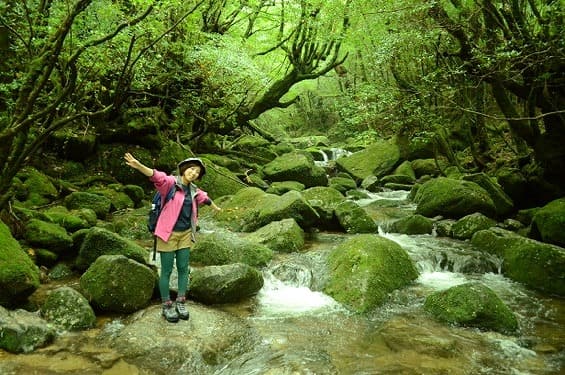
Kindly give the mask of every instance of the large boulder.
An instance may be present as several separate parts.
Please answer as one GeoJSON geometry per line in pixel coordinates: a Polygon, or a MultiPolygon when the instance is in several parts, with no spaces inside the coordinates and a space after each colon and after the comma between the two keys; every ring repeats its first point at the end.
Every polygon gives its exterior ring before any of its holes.
{"type": "Polygon", "coordinates": [[[28,255],[23,251],[19,243],[13,238],[9,229],[4,223],[0,221],[0,305],[10,307],[14,306],[24,301],[38,288],[40,283],[39,276],[39,270],[28,255]]]}
{"type": "Polygon", "coordinates": [[[463,176],[464,181],[465,180],[474,182],[487,191],[492,199],[496,209],[497,217],[503,217],[508,216],[514,209],[514,204],[512,200],[504,191],[495,178],[491,178],[484,173],[477,173],[463,176]]]}
{"type": "Polygon", "coordinates": [[[476,212],[480,212],[489,217],[494,217],[496,214],[496,209],[493,201],[488,192],[474,182],[467,181],[443,177],[439,177],[428,181],[418,187],[413,199],[417,206],[415,213],[428,217],[432,217],[440,215],[449,218],[459,218],[476,212]]]}
{"type": "Polygon", "coordinates": [[[254,231],[267,224],[273,221],[277,221],[288,218],[294,218],[299,225],[304,228],[311,227],[318,219],[318,215],[299,192],[295,191],[290,191],[280,196],[263,192],[260,188],[250,187],[239,190],[239,191],[221,203],[222,211],[215,215],[215,219],[223,224],[230,229],[236,231],[249,232],[254,231]]]}
{"type": "Polygon", "coordinates": [[[131,313],[147,306],[153,294],[157,279],[157,273],[147,266],[121,255],[103,255],[96,260],[80,278],[80,287],[83,294],[93,306],[100,311],[122,313],[131,313]]]}
{"type": "Polygon", "coordinates": [[[80,330],[94,327],[96,322],[96,317],[94,312],[88,301],[81,293],[70,287],[64,286],[50,291],[46,299],[40,310],[41,316],[48,321],[60,327],[65,330],[80,330]]]}
{"type": "Polygon", "coordinates": [[[55,200],[58,196],[58,190],[47,176],[34,168],[26,167],[17,174],[18,178],[23,182],[23,189],[27,194],[23,203],[27,207],[33,207],[45,205],[55,200]]]}
{"type": "Polygon", "coordinates": [[[522,283],[537,290],[554,295],[565,296],[565,249],[557,246],[526,238],[509,231],[497,227],[479,231],[473,235],[471,242],[474,246],[482,251],[494,254],[503,258],[502,273],[511,279],[522,283]]]}
{"type": "Polygon", "coordinates": [[[202,159],[206,166],[206,175],[199,181],[197,183],[200,188],[207,192],[211,199],[216,199],[220,197],[233,194],[239,190],[245,188],[246,186],[238,177],[237,175],[226,168],[218,165],[213,164],[210,160],[203,158],[202,159]]]}
{"type": "Polygon", "coordinates": [[[335,214],[335,209],[338,205],[346,200],[346,199],[341,192],[332,187],[327,187],[320,186],[307,189],[302,192],[302,195],[309,205],[314,208],[319,216],[319,220],[316,222],[315,226],[320,229],[326,229],[330,230],[340,228],[340,225],[335,214]]]}
{"type": "Polygon", "coordinates": [[[495,220],[491,219],[480,213],[472,213],[474,214],[467,215],[459,219],[455,222],[451,228],[451,236],[457,239],[466,240],[472,238],[473,234],[481,230],[488,229],[492,227],[496,226],[497,222],[495,220]]]}
{"type": "Polygon", "coordinates": [[[387,229],[392,232],[401,233],[410,235],[423,234],[431,234],[434,228],[434,224],[431,219],[425,217],[421,215],[413,215],[401,218],[391,224],[387,229]]]}
{"type": "Polygon", "coordinates": [[[235,264],[216,266],[210,266],[194,269],[191,273],[191,285],[189,293],[190,297],[197,301],[209,304],[231,303],[240,301],[256,294],[263,287],[263,277],[261,272],[255,268],[243,263],[235,263],[235,264]]]}
{"type": "Polygon", "coordinates": [[[264,178],[270,181],[297,181],[305,185],[305,187],[324,186],[328,185],[328,179],[324,169],[316,165],[313,158],[310,154],[302,152],[290,152],[277,157],[274,160],[263,166],[262,171],[264,178]]]}
{"type": "Polygon", "coordinates": [[[398,147],[394,142],[382,140],[371,145],[365,149],[354,153],[348,156],[342,157],[336,160],[336,168],[347,173],[351,176],[359,183],[367,177],[374,175],[380,178],[389,174],[400,161],[400,151],[398,147]]]}
{"type": "Polygon", "coordinates": [[[273,258],[273,250],[264,245],[240,237],[233,233],[220,231],[216,231],[208,234],[201,234],[192,249],[191,254],[191,261],[204,265],[222,265],[234,263],[242,263],[254,266],[265,266],[273,258]]]}
{"type": "Polygon", "coordinates": [[[436,292],[426,298],[424,308],[439,320],[447,323],[457,325],[495,331],[507,334],[511,334],[516,332],[518,328],[518,321],[514,314],[491,289],[479,283],[469,283],[456,286],[443,291],[436,292]]]}
{"type": "Polygon", "coordinates": [[[536,211],[532,220],[530,235],[534,238],[545,242],[554,244],[565,248],[565,198],[561,198],[553,201],[536,211]]]}
{"type": "Polygon", "coordinates": [[[281,252],[293,252],[298,251],[304,246],[304,231],[296,222],[293,218],[289,218],[278,221],[272,222],[254,232],[250,233],[247,237],[247,239],[253,242],[265,245],[266,246],[274,251],[281,252]]]}
{"type": "Polygon", "coordinates": [[[33,351],[38,348],[45,346],[51,343],[55,337],[56,333],[55,327],[34,313],[23,310],[10,311],[0,306],[0,348],[13,353],[28,353],[33,351]]]}
{"type": "Polygon", "coordinates": [[[27,242],[33,246],[42,247],[50,250],[58,254],[64,254],[70,249],[73,244],[72,238],[63,227],[58,224],[43,221],[35,219],[33,219],[26,223],[24,237],[27,242]]]}
{"type": "Polygon", "coordinates": [[[378,226],[369,214],[355,202],[350,200],[346,200],[335,207],[335,215],[340,225],[346,233],[378,233],[378,226]]]}
{"type": "Polygon", "coordinates": [[[103,228],[93,227],[87,232],[82,241],[75,264],[79,270],[86,270],[100,255],[123,255],[134,260],[141,263],[145,263],[148,255],[148,251],[133,241],[122,237],[115,233],[103,228]]]}
{"type": "Polygon", "coordinates": [[[385,302],[389,293],[407,285],[418,277],[418,273],[413,262],[403,248],[395,242],[377,235],[363,234],[350,238],[333,249],[328,260],[328,281],[324,288],[324,292],[354,311],[359,312],[366,312],[385,302]]]}
{"type": "Polygon", "coordinates": [[[88,208],[92,209],[96,214],[98,219],[103,219],[107,216],[111,209],[112,203],[110,199],[104,196],[96,194],[85,192],[73,192],[65,197],[64,202],[66,207],[71,210],[75,209],[88,208]]]}
{"type": "Polygon", "coordinates": [[[44,214],[53,222],[60,225],[68,232],[74,232],[81,229],[89,228],[95,226],[97,222],[97,218],[96,214],[92,209],[84,208],[73,210],[69,210],[64,206],[52,206],[44,211],[44,214]]]}

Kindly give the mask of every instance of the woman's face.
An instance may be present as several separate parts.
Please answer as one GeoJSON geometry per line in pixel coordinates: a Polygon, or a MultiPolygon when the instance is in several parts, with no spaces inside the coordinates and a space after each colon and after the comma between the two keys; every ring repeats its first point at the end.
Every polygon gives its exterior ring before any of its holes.
{"type": "Polygon", "coordinates": [[[199,176],[201,171],[201,167],[198,165],[190,165],[184,172],[182,176],[183,181],[187,184],[192,182],[198,179],[199,176]]]}

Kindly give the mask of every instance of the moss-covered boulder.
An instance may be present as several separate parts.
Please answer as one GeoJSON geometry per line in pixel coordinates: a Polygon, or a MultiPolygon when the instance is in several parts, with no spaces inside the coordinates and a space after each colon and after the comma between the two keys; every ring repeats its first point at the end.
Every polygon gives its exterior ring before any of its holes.
{"type": "Polygon", "coordinates": [[[373,176],[381,177],[390,173],[398,163],[400,159],[400,151],[398,147],[394,142],[382,140],[371,145],[365,149],[354,153],[348,156],[342,157],[336,160],[336,168],[347,173],[351,176],[359,183],[369,176],[373,176]]]}
{"type": "Polygon", "coordinates": [[[392,223],[387,229],[392,232],[401,233],[410,235],[423,234],[431,234],[433,230],[433,224],[432,220],[421,215],[416,214],[402,218],[392,223]]]}
{"type": "Polygon", "coordinates": [[[509,278],[524,284],[534,289],[553,295],[565,296],[565,249],[557,246],[526,238],[510,231],[495,227],[487,230],[479,231],[473,235],[471,242],[475,247],[485,252],[497,255],[503,259],[502,273],[509,278]]]}
{"type": "Polygon", "coordinates": [[[327,176],[325,170],[315,164],[314,160],[310,154],[302,152],[292,152],[279,156],[262,167],[262,171],[264,178],[272,182],[279,181],[297,181],[305,185],[305,187],[322,186],[326,186],[328,182],[327,176]]]}
{"type": "Polygon", "coordinates": [[[259,157],[265,160],[271,161],[277,157],[276,153],[273,149],[272,143],[264,138],[259,136],[253,135],[244,135],[236,140],[231,146],[233,150],[239,151],[248,154],[259,157]]]}
{"type": "Polygon", "coordinates": [[[299,225],[304,228],[312,226],[318,219],[318,215],[299,192],[295,191],[290,191],[280,196],[263,192],[260,188],[250,187],[237,191],[234,195],[223,201],[221,205],[223,210],[215,216],[216,220],[220,222],[230,229],[236,231],[248,232],[253,231],[273,221],[278,221],[287,218],[294,218],[299,225]]]}
{"type": "Polygon", "coordinates": [[[328,182],[329,187],[333,188],[339,191],[341,193],[346,195],[347,191],[356,189],[357,187],[356,181],[349,177],[342,177],[336,176],[338,177],[331,177],[328,182]]]}
{"type": "Polygon", "coordinates": [[[309,205],[314,208],[319,216],[319,220],[316,222],[315,226],[320,229],[334,229],[341,228],[338,220],[335,214],[335,210],[338,205],[346,200],[343,194],[334,188],[332,187],[327,187],[319,186],[307,189],[302,192],[302,195],[309,205]]]}
{"type": "Polygon", "coordinates": [[[437,176],[441,173],[440,168],[445,168],[447,165],[443,161],[430,158],[424,159],[416,159],[411,161],[411,167],[414,172],[416,178],[419,178],[423,176],[433,176],[433,177],[437,176]],[[440,167],[438,169],[438,162],[440,167]]]}
{"type": "Polygon", "coordinates": [[[281,195],[289,191],[293,190],[298,191],[302,191],[305,189],[305,185],[297,181],[282,181],[280,182],[274,182],[267,188],[265,192],[272,194],[281,195]]]}
{"type": "Polygon", "coordinates": [[[50,203],[58,197],[58,192],[56,188],[49,178],[49,177],[35,169],[30,167],[26,167],[22,171],[18,172],[17,176],[23,183],[24,190],[27,192],[27,196],[23,204],[27,207],[32,207],[41,206],[50,203]]]}
{"type": "Polygon", "coordinates": [[[28,255],[24,252],[16,239],[14,239],[9,229],[4,223],[0,221],[0,305],[8,307],[11,307],[23,302],[38,288],[40,283],[39,276],[39,270],[28,255]]]}
{"type": "Polygon", "coordinates": [[[480,213],[472,213],[474,214],[467,215],[457,220],[451,228],[451,233],[452,237],[463,240],[470,239],[473,234],[481,230],[488,229],[495,226],[498,223],[494,220],[480,213]]]}
{"type": "Polygon", "coordinates": [[[96,214],[98,219],[103,219],[107,216],[111,209],[112,203],[110,199],[102,195],[85,192],[74,192],[65,197],[64,202],[65,206],[70,210],[76,209],[89,208],[93,210],[96,214]]]}
{"type": "Polygon", "coordinates": [[[103,255],[98,258],[80,278],[80,287],[83,294],[93,306],[101,311],[123,313],[131,313],[147,306],[152,296],[157,279],[157,273],[147,266],[121,255],[103,255]]]}
{"type": "Polygon", "coordinates": [[[515,333],[518,329],[518,322],[516,316],[492,290],[484,285],[479,283],[469,283],[449,288],[446,290],[437,292],[427,297],[423,307],[437,319],[446,323],[460,326],[473,327],[485,330],[495,331],[507,334],[515,333]]]}
{"type": "Polygon", "coordinates": [[[246,187],[246,184],[241,181],[235,173],[224,167],[218,165],[214,165],[210,160],[203,158],[202,159],[206,166],[206,174],[197,184],[200,188],[207,192],[211,199],[216,199],[223,196],[231,195],[246,187]]]}
{"type": "Polygon", "coordinates": [[[193,247],[191,253],[191,261],[204,265],[222,265],[236,263],[244,263],[253,266],[265,266],[273,258],[273,250],[264,245],[240,237],[233,233],[218,231],[208,234],[200,234],[196,243],[193,247]]]}
{"type": "Polygon", "coordinates": [[[24,235],[25,240],[31,245],[48,249],[58,254],[63,254],[69,250],[73,244],[71,237],[63,227],[58,224],[43,221],[35,219],[33,219],[26,223],[24,235]]]}
{"type": "Polygon", "coordinates": [[[53,206],[44,211],[45,215],[53,222],[58,224],[69,232],[74,232],[81,229],[89,228],[96,225],[97,219],[96,213],[92,209],[86,208],[73,210],[69,210],[64,206],[53,206]]]}
{"type": "Polygon", "coordinates": [[[104,187],[98,187],[98,186],[89,188],[86,192],[103,196],[109,199],[111,203],[110,211],[115,211],[124,210],[129,208],[133,208],[135,204],[128,194],[123,191],[122,185],[116,184],[111,184],[104,187]]]}
{"type": "Polygon", "coordinates": [[[250,233],[246,238],[251,241],[256,243],[263,244],[274,251],[281,252],[290,252],[299,251],[304,245],[304,230],[298,225],[294,219],[290,218],[279,221],[272,222],[254,232],[250,233]]]}
{"type": "Polygon", "coordinates": [[[413,262],[403,248],[393,241],[377,235],[362,234],[350,238],[333,249],[328,260],[328,281],[324,288],[324,292],[354,311],[359,312],[366,312],[382,304],[386,299],[389,293],[409,284],[418,277],[418,273],[413,262]]]}
{"type": "Polygon", "coordinates": [[[536,211],[532,219],[531,232],[531,236],[536,239],[563,247],[565,247],[565,198],[561,198],[553,201],[536,211]]]}
{"type": "Polygon", "coordinates": [[[191,287],[188,295],[195,300],[208,304],[232,303],[243,300],[256,294],[263,286],[263,277],[261,272],[255,268],[243,263],[238,263],[227,265],[202,267],[191,271],[191,287]]]}
{"type": "Polygon", "coordinates": [[[148,255],[148,251],[133,241],[122,237],[111,231],[99,227],[95,227],[88,230],[82,241],[76,261],[75,266],[80,270],[85,270],[99,257],[103,255],[122,255],[141,263],[145,263],[148,255]]]}
{"type": "Polygon", "coordinates": [[[12,353],[27,353],[32,352],[36,349],[50,344],[56,336],[56,331],[54,326],[38,316],[37,314],[20,309],[13,311],[8,310],[0,306],[0,348],[12,353]]]}
{"type": "Polygon", "coordinates": [[[335,215],[340,225],[346,233],[378,233],[378,225],[368,213],[356,203],[350,200],[346,200],[335,207],[335,215]]]}
{"type": "Polygon", "coordinates": [[[81,293],[70,287],[63,286],[49,292],[46,300],[40,309],[41,316],[46,320],[65,330],[80,330],[94,327],[96,322],[96,317],[94,312],[88,301],[81,293]]]}
{"type": "Polygon", "coordinates": [[[492,199],[496,209],[497,217],[503,217],[508,216],[514,209],[514,204],[512,200],[504,191],[495,178],[490,177],[484,173],[477,173],[463,176],[463,180],[471,181],[482,187],[489,194],[492,199]]]}
{"type": "Polygon", "coordinates": [[[75,161],[83,161],[93,154],[96,146],[96,136],[95,132],[74,132],[69,129],[62,129],[51,134],[49,144],[57,153],[60,157],[75,161]]]}
{"type": "Polygon", "coordinates": [[[496,217],[496,209],[490,195],[481,187],[475,183],[468,181],[443,177],[439,177],[428,181],[418,187],[414,195],[414,201],[417,205],[415,214],[420,214],[427,217],[432,217],[440,215],[449,218],[459,218],[476,212],[480,212],[489,217],[496,217]]]}

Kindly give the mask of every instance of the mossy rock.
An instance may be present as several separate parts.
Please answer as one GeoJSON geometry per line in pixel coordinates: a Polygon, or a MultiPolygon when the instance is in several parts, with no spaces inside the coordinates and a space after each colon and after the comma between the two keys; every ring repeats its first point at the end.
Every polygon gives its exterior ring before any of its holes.
{"type": "Polygon", "coordinates": [[[371,310],[385,302],[389,293],[397,289],[407,286],[419,276],[414,264],[404,249],[395,242],[380,236],[371,234],[360,234],[345,241],[331,251],[328,261],[328,270],[329,276],[328,281],[324,288],[324,292],[354,311],[359,312],[366,312],[371,310]]]}
{"type": "Polygon", "coordinates": [[[485,330],[490,330],[508,334],[516,333],[518,329],[518,320],[514,314],[500,299],[491,289],[479,283],[469,283],[456,286],[443,291],[437,292],[427,297],[424,306],[425,309],[433,315],[436,319],[450,324],[469,327],[474,327],[485,330]]]}
{"type": "Polygon", "coordinates": [[[21,246],[12,235],[9,229],[4,223],[0,221],[0,305],[8,307],[12,307],[26,300],[40,285],[39,274],[39,270],[28,255],[22,250],[21,246]]]}

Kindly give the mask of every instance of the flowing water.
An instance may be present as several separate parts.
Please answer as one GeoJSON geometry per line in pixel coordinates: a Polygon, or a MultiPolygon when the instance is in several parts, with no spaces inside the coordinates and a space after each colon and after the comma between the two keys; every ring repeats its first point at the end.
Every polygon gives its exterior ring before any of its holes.
{"type": "MultiPolygon", "coordinates": [[[[479,253],[467,242],[427,235],[410,236],[383,232],[379,234],[400,244],[409,254],[417,266],[420,276],[411,286],[392,293],[388,302],[366,315],[354,314],[320,291],[325,277],[323,264],[328,253],[337,245],[351,236],[343,233],[316,233],[310,236],[303,251],[289,254],[279,254],[264,271],[264,287],[253,300],[219,307],[244,319],[262,338],[262,344],[251,352],[213,370],[215,375],[274,374],[502,374],[520,375],[533,374],[547,375],[560,374],[565,371],[565,300],[541,295],[500,275],[500,259],[479,253]],[[493,289],[518,317],[521,329],[517,337],[467,328],[451,327],[434,321],[423,310],[424,299],[431,293],[470,281],[478,281],[493,289]]],[[[72,354],[73,338],[69,338],[64,358],[53,356],[18,356],[0,352],[0,361],[26,361],[26,373],[42,374],[40,369],[51,363],[51,374],[85,374],[83,356],[88,355],[115,361],[115,354],[105,353],[99,348],[90,348],[91,353],[80,352],[85,346],[76,345],[78,351],[72,354]]],[[[414,208],[406,199],[406,192],[392,191],[374,195],[359,203],[381,224],[399,215],[398,210],[410,213],[414,208]]],[[[134,364],[117,361],[110,372],[89,368],[89,373],[112,374],[146,374],[134,364]]],[[[109,327],[117,323],[109,317],[104,326],[109,327]]],[[[86,331],[75,336],[78,341],[81,335],[95,335],[86,331]]]]}

